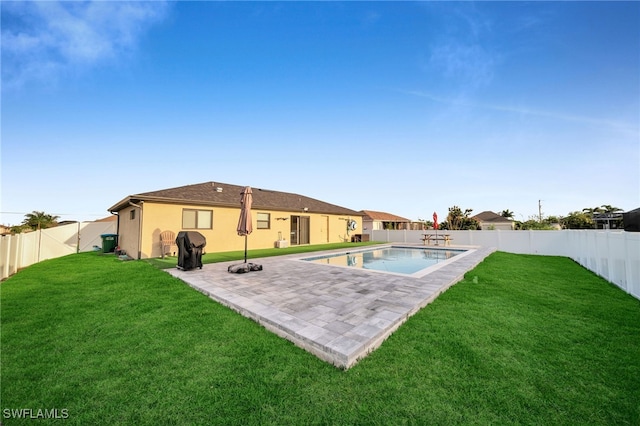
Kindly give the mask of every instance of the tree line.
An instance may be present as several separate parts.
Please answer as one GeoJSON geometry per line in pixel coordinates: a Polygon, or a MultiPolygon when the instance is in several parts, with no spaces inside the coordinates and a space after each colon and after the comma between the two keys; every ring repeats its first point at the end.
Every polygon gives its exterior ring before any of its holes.
{"type": "MultiPolygon", "coordinates": [[[[594,218],[598,215],[623,212],[620,208],[609,205],[602,205],[594,208],[585,208],[580,211],[571,212],[566,216],[552,216],[533,218],[523,221],[514,220],[515,213],[508,209],[502,210],[499,214],[503,217],[514,221],[514,230],[550,230],[559,228],[566,229],[596,229],[596,222],[594,218]]],[[[448,213],[445,221],[438,223],[438,228],[445,230],[477,230],[481,229],[479,221],[470,216],[474,209],[461,209],[458,205],[448,208],[448,213]]],[[[35,211],[26,214],[22,224],[10,227],[10,232],[14,234],[23,232],[50,228],[58,225],[59,216],[51,215],[41,211],[35,211]]],[[[618,229],[623,229],[622,219],[613,219],[614,227],[618,229]]],[[[419,220],[427,227],[434,227],[434,222],[426,220],[419,220]]]]}
{"type": "MultiPolygon", "coordinates": [[[[610,205],[603,205],[595,208],[585,208],[580,211],[575,211],[571,212],[566,216],[560,216],[532,217],[525,221],[514,220],[515,213],[508,209],[503,210],[498,214],[503,217],[514,221],[514,229],[519,230],[551,230],[560,228],[563,229],[595,229],[597,224],[595,219],[598,215],[607,214],[619,213],[624,210],[610,205]]],[[[462,210],[459,206],[453,206],[448,209],[448,213],[445,221],[438,223],[438,228],[445,230],[477,230],[481,229],[480,222],[471,216],[473,209],[466,209],[462,210]]],[[[612,228],[621,229],[623,228],[622,218],[616,218],[611,221],[613,224],[612,228]]],[[[426,227],[433,227],[434,223],[430,221],[422,221],[426,227]]]]}

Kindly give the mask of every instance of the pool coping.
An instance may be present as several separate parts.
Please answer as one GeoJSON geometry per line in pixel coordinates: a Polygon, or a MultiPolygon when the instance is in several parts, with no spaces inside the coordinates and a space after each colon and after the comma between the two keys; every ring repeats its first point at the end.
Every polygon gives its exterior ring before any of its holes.
{"type": "MultiPolygon", "coordinates": [[[[263,270],[242,274],[228,273],[227,267],[241,262],[223,262],[204,265],[202,269],[191,270],[171,269],[167,272],[220,303],[257,322],[270,331],[339,368],[348,369],[377,348],[410,317],[435,299],[443,292],[463,278],[465,273],[472,269],[496,249],[492,247],[460,246],[451,245],[451,249],[470,249],[469,254],[444,265],[424,276],[418,277],[328,265],[316,264],[298,259],[316,255],[346,252],[342,249],[318,252],[252,259],[248,261],[263,265],[263,270]]],[[[418,245],[395,244],[399,246],[423,247],[418,245]]],[[[394,246],[394,244],[384,244],[376,247],[394,246]]]]}
{"type": "MultiPolygon", "coordinates": [[[[435,246],[414,245],[403,243],[389,243],[381,245],[360,247],[355,250],[344,251],[344,249],[337,251],[326,252],[325,255],[304,256],[294,260],[308,262],[328,256],[338,256],[342,254],[352,254],[365,252],[392,247],[395,248],[408,248],[418,250],[439,250],[445,251],[447,250],[460,251],[463,252],[451,258],[439,261],[433,265],[427,267],[412,273],[406,273],[380,270],[378,269],[365,269],[368,271],[376,273],[395,275],[416,278],[420,278],[433,272],[447,265],[475,252],[476,248],[473,247],[461,248],[461,246],[454,247],[446,246],[435,246]]],[[[336,264],[326,264],[325,266],[354,269],[354,267],[336,264]]]]}

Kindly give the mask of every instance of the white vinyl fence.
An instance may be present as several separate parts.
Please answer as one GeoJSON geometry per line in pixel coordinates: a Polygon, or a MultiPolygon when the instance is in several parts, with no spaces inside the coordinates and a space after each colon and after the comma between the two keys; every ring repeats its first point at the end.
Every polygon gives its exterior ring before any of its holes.
{"type": "Polygon", "coordinates": [[[92,251],[94,246],[102,247],[102,234],[116,234],[116,222],[82,222],[21,234],[2,236],[0,240],[0,279],[4,279],[14,274],[20,269],[44,260],[80,252],[92,251]]]}
{"type": "MultiPolygon", "coordinates": [[[[581,230],[547,231],[520,231],[484,230],[482,231],[439,231],[449,234],[454,245],[465,245],[495,247],[499,250],[511,253],[549,255],[568,257],[634,296],[640,300],[640,233],[619,231],[581,230]]],[[[5,279],[25,267],[44,260],[79,252],[92,251],[94,246],[102,247],[102,234],[116,234],[116,222],[83,222],[22,234],[2,236],[0,240],[0,279],[5,279]]],[[[426,231],[394,230],[370,231],[370,240],[403,243],[421,243],[421,236],[426,231]]]]}
{"type": "MultiPolygon", "coordinates": [[[[634,296],[640,300],[640,233],[620,231],[587,230],[529,231],[481,230],[483,231],[438,231],[439,234],[449,234],[453,245],[466,245],[495,247],[499,250],[512,253],[548,255],[568,257],[634,296]]],[[[382,230],[370,232],[370,240],[403,243],[421,243],[422,234],[436,231],[382,230]]]]}

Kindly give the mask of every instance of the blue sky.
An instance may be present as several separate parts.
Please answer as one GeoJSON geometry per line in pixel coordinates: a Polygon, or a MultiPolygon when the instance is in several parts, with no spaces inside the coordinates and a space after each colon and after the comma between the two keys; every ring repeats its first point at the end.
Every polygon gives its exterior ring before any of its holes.
{"type": "Polygon", "coordinates": [[[59,215],[62,220],[93,220],[110,215],[106,209],[129,194],[212,181],[298,193],[352,209],[384,211],[415,220],[429,219],[435,210],[442,218],[453,205],[476,212],[510,209],[520,221],[538,214],[538,199],[544,215],[565,215],[572,211],[608,204],[627,210],[640,207],[640,2],[141,2],[2,2],[2,119],[0,224],[18,224],[33,210],[59,215]]]}

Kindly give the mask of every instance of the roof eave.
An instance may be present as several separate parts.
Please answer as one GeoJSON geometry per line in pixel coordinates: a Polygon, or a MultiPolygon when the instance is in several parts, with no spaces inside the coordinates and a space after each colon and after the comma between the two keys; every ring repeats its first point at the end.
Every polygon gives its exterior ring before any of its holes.
{"type": "MultiPolygon", "coordinates": [[[[130,195],[117,203],[108,209],[108,212],[115,213],[131,205],[131,203],[146,202],[153,202],[169,204],[185,204],[192,205],[239,208],[239,203],[211,202],[178,198],[160,197],[141,195],[130,195]]],[[[343,209],[346,211],[315,211],[309,210],[304,213],[332,214],[337,215],[357,216],[362,217],[362,213],[354,211],[349,211],[349,209],[343,209]]],[[[293,212],[294,210],[285,206],[280,207],[274,206],[261,206],[258,204],[254,204],[252,210],[260,209],[273,211],[277,210],[293,212]]]]}

